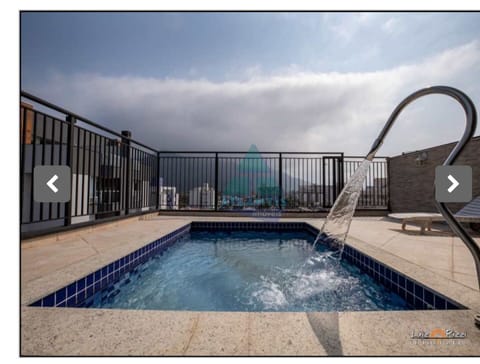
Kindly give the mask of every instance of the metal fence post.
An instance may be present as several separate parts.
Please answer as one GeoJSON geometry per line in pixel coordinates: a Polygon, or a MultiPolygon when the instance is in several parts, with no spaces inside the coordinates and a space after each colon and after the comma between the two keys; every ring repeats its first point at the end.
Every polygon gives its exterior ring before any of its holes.
{"type": "Polygon", "coordinates": [[[218,209],[218,167],[219,169],[218,162],[218,153],[215,153],[215,211],[219,210],[218,209]]]}
{"type": "Polygon", "coordinates": [[[157,162],[157,169],[156,180],[157,178],[156,185],[156,210],[158,211],[160,207],[160,174],[159,176],[160,170],[160,152],[157,151],[157,156],[156,154],[157,162]]]}
{"type": "Polygon", "coordinates": [[[278,200],[279,210],[283,209],[282,208],[282,203],[281,205],[282,199],[283,182],[282,179],[283,174],[282,157],[282,153],[279,153],[279,174],[278,179],[279,177],[279,182],[278,186],[279,186],[278,196],[278,200]]]}
{"type": "Polygon", "coordinates": [[[323,208],[327,208],[326,189],[326,168],[325,157],[323,156],[321,157],[321,161],[322,189],[322,206],[323,208]]]}
{"type": "Polygon", "coordinates": [[[386,202],[387,210],[390,212],[392,212],[390,195],[391,188],[390,169],[391,168],[390,161],[390,157],[386,157],[386,177],[387,181],[386,186],[387,190],[385,196],[387,200],[386,202]]]}
{"type": "Polygon", "coordinates": [[[130,157],[131,153],[130,144],[131,132],[127,130],[121,131],[122,138],[122,142],[126,148],[125,159],[126,157],[126,169],[125,174],[126,172],[125,193],[125,215],[129,215],[130,202],[131,190],[130,192],[131,178],[131,162],[130,157]]]}
{"type": "MultiPolygon", "coordinates": [[[[73,146],[74,136],[74,128],[76,121],[75,117],[71,115],[67,115],[66,120],[68,123],[67,147],[66,154],[66,164],[70,167],[70,171],[71,185],[73,188],[73,150],[74,144],[73,146]]],[[[65,214],[64,225],[67,226],[71,225],[72,221],[72,190],[70,196],[70,200],[65,203],[65,214]]],[[[79,186],[76,186],[77,191],[79,186]]],[[[77,199],[77,192],[75,196],[77,199]]]]}
{"type": "Polygon", "coordinates": [[[341,156],[339,161],[340,167],[339,165],[340,183],[341,189],[339,190],[342,190],[345,185],[345,181],[344,164],[344,154],[342,151],[341,156]]]}

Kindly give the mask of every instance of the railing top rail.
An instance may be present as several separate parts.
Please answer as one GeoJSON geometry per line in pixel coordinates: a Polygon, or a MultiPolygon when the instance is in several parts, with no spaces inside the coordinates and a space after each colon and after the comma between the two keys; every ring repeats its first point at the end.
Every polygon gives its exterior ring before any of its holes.
{"type": "MultiPolygon", "coordinates": [[[[356,156],[346,155],[345,154],[344,159],[350,159],[348,158],[357,159],[365,159],[365,156],[356,156]]],[[[388,159],[391,157],[385,156],[376,156],[375,159],[388,159]]]]}
{"type": "Polygon", "coordinates": [[[42,105],[47,107],[60,113],[74,117],[74,118],[94,127],[103,131],[119,137],[128,139],[132,142],[140,146],[155,152],[158,150],[131,138],[127,138],[120,133],[96,123],[89,119],[85,117],[79,115],[71,111],[47,101],[34,95],[22,90],[20,94],[22,98],[23,97],[42,105]]]}
{"type": "Polygon", "coordinates": [[[339,156],[344,154],[341,152],[289,152],[281,151],[283,152],[269,151],[257,151],[253,152],[245,151],[194,151],[196,150],[190,151],[183,151],[178,150],[174,151],[159,151],[160,154],[191,154],[246,154],[250,153],[255,154],[275,154],[280,155],[278,154],[287,155],[335,155],[339,156]]]}

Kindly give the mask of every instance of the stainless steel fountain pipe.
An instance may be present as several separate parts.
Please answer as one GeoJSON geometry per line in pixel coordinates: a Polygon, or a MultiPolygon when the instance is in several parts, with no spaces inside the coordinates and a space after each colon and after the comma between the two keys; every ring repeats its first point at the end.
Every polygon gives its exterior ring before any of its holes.
{"type": "MultiPolygon", "coordinates": [[[[372,146],[370,151],[367,156],[367,159],[372,160],[398,116],[405,107],[415,100],[423,96],[431,94],[443,94],[451,97],[460,103],[464,110],[466,115],[466,123],[465,130],[461,138],[442,165],[448,166],[453,164],[475,133],[477,122],[477,113],[474,105],[471,99],[460,90],[446,86],[433,86],[416,91],[402,101],[394,110],[372,146]]],[[[435,201],[437,208],[443,216],[450,227],[464,243],[470,251],[474,259],[479,287],[480,290],[480,249],[473,239],[457,220],[444,203],[435,201]]]]}

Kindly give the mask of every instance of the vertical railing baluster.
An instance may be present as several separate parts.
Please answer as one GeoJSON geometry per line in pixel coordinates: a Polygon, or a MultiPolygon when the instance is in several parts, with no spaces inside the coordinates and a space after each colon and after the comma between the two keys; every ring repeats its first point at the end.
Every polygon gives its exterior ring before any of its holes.
{"type": "Polygon", "coordinates": [[[28,118],[27,108],[22,106],[21,106],[20,110],[21,114],[21,155],[20,178],[20,214],[21,218],[20,219],[21,223],[23,223],[24,204],[25,182],[25,171],[26,157],[27,131],[26,131],[28,124],[27,118],[28,118]]]}
{"type": "MultiPolygon", "coordinates": [[[[64,134],[63,131],[65,123],[62,121],[58,121],[59,123],[60,134],[59,137],[59,165],[63,165],[63,139],[64,134]]],[[[61,203],[57,203],[57,219],[60,219],[61,217],[61,203]]]]}
{"type": "MultiPolygon", "coordinates": [[[[44,166],[45,164],[46,147],[47,129],[46,115],[43,114],[43,121],[42,126],[43,124],[42,137],[41,160],[41,166],[44,166]]],[[[46,203],[41,202],[40,205],[40,215],[39,220],[42,221],[43,219],[44,211],[46,204],[46,203]]]]}
{"type": "Polygon", "coordinates": [[[160,208],[160,152],[157,152],[157,191],[157,208],[155,209],[159,210],[160,208]]]}
{"type": "Polygon", "coordinates": [[[129,215],[130,201],[130,169],[131,165],[130,158],[130,144],[131,132],[127,130],[123,130],[121,133],[123,137],[122,138],[122,142],[124,146],[125,150],[125,155],[126,167],[124,172],[125,174],[125,215],[129,215]]]}
{"type": "Polygon", "coordinates": [[[33,175],[36,163],[36,145],[38,124],[37,121],[37,112],[35,112],[33,116],[33,128],[32,149],[32,178],[30,196],[30,222],[33,222],[34,220],[35,203],[33,193],[34,195],[34,192],[33,175]]]}
{"type": "Polygon", "coordinates": [[[218,172],[219,168],[218,163],[218,153],[215,153],[215,197],[214,201],[215,205],[215,211],[219,210],[218,209],[218,172]]]}
{"type": "MultiPolygon", "coordinates": [[[[55,159],[54,161],[55,137],[55,119],[52,118],[51,121],[52,130],[51,131],[51,145],[50,164],[53,165],[54,165],[55,159]]],[[[52,220],[52,212],[54,204],[50,202],[49,207],[49,220],[52,220]]]]}
{"type": "Polygon", "coordinates": [[[88,154],[88,173],[86,174],[87,182],[87,206],[86,211],[87,209],[87,215],[90,215],[90,200],[91,180],[91,174],[92,176],[91,167],[91,157],[92,141],[92,137],[93,133],[89,131],[88,154]]]}
{"type": "MultiPolygon", "coordinates": [[[[72,115],[68,115],[66,119],[68,123],[67,145],[66,152],[66,163],[70,168],[70,172],[71,186],[73,186],[73,152],[74,144],[73,146],[74,138],[74,129],[76,121],[72,115]]],[[[64,225],[67,226],[71,225],[72,221],[72,191],[71,189],[70,198],[65,204],[65,216],[64,225]]]]}
{"type": "Polygon", "coordinates": [[[389,157],[387,157],[386,160],[386,181],[387,179],[385,186],[386,184],[386,192],[385,196],[386,200],[386,204],[388,211],[392,211],[391,205],[390,194],[391,189],[390,170],[391,166],[389,157]]]}
{"type": "MultiPolygon", "coordinates": [[[[84,210],[85,190],[85,177],[89,175],[86,174],[86,166],[85,162],[86,158],[86,144],[87,131],[83,129],[83,136],[82,145],[83,149],[82,158],[82,181],[81,186],[82,184],[81,203],[81,214],[79,215],[83,216],[85,214],[84,210]]],[[[88,198],[88,190],[87,192],[87,200],[88,198]]],[[[88,202],[87,205],[88,207],[88,202]]]]}
{"type": "Polygon", "coordinates": [[[282,208],[282,200],[283,180],[283,168],[282,157],[282,153],[279,153],[279,167],[278,172],[279,170],[278,179],[279,183],[278,184],[278,209],[281,210],[282,208]]]}

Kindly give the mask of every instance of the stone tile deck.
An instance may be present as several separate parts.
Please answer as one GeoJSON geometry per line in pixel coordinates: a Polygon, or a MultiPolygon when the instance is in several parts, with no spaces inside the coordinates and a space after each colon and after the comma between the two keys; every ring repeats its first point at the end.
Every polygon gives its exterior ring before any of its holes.
{"type": "MultiPolygon", "coordinates": [[[[367,312],[261,313],[111,310],[60,308],[33,308],[26,305],[54,290],[63,286],[193,220],[229,221],[249,220],[253,218],[213,217],[153,216],[142,219],[130,219],[115,223],[24,241],[21,246],[21,320],[22,354],[27,355],[480,355],[480,330],[473,325],[473,312],[480,312],[480,299],[473,261],[466,247],[446,229],[440,225],[430,233],[423,235],[414,230],[403,232],[399,223],[382,218],[354,218],[348,243],[440,292],[466,305],[472,310],[438,311],[367,312]],[[429,330],[436,327],[449,328],[467,332],[467,338],[456,345],[426,345],[412,342],[409,337],[412,330],[429,330]]],[[[281,219],[307,222],[320,228],[322,219],[281,219]]]]}

